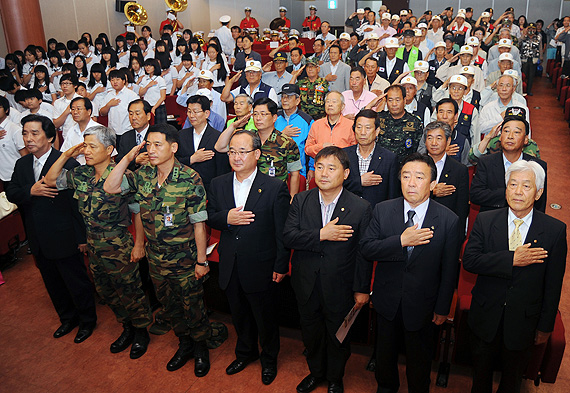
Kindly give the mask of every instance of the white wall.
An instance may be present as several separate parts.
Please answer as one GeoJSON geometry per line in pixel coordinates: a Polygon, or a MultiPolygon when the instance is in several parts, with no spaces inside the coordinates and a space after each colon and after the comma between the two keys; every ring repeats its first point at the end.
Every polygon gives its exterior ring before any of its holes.
{"type": "MultiPolygon", "coordinates": [[[[337,0],[338,6],[336,10],[327,10],[327,0],[189,0],[189,8],[178,16],[183,24],[194,31],[202,30],[206,32],[219,27],[218,18],[226,13],[232,17],[231,25],[238,24],[244,16],[243,7],[247,5],[253,8],[252,16],[256,18],[262,27],[268,26],[271,20],[278,16],[278,7],[282,5],[288,8],[288,16],[292,21],[292,26],[300,31],[303,18],[309,14],[309,5],[314,4],[318,9],[317,15],[323,20],[327,20],[334,26],[343,25],[347,15],[354,11],[354,0],[337,0]]],[[[53,37],[64,42],[70,39],[77,40],[83,32],[88,31],[94,36],[101,32],[106,32],[113,41],[116,35],[124,32],[123,22],[127,20],[124,14],[115,12],[115,0],[40,0],[46,39],[53,37]]],[[[527,0],[410,0],[410,7],[419,14],[428,8],[438,13],[451,4],[456,9],[474,6],[476,16],[486,8],[494,5],[496,15],[500,14],[509,6],[515,6],[516,16],[525,14],[527,0]]],[[[547,25],[560,13],[560,0],[529,0],[529,11],[527,17],[532,20],[542,18],[547,25]]],[[[149,14],[149,24],[157,36],[160,22],[165,18],[166,4],[161,0],[139,0],[149,14]]],[[[0,27],[0,55],[4,55],[7,49],[3,29],[0,27]]],[[[570,15],[570,2],[564,1],[562,15],[570,15]]]]}

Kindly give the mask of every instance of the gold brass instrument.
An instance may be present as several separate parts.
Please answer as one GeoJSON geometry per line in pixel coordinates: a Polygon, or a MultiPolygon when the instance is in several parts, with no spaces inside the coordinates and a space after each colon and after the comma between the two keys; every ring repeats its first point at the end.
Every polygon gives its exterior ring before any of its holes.
{"type": "Polygon", "coordinates": [[[124,13],[131,24],[137,26],[145,25],[148,20],[148,16],[147,12],[142,5],[135,2],[127,2],[124,7],[124,13]]]}
{"type": "Polygon", "coordinates": [[[183,12],[188,6],[188,1],[186,0],[165,0],[166,5],[173,11],[178,12],[183,12]]]}

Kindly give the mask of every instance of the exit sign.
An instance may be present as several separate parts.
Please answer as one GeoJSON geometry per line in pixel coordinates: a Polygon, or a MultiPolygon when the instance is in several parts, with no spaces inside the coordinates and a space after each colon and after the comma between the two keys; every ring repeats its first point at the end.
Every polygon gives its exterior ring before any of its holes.
{"type": "Polygon", "coordinates": [[[335,0],[329,0],[328,3],[328,9],[337,9],[337,1],[335,0]]]}

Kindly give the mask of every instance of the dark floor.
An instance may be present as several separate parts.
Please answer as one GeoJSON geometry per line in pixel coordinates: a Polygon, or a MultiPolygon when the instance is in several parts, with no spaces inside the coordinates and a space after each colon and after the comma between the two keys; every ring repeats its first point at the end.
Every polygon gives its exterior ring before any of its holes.
{"type": "MultiPolygon", "coordinates": [[[[177,349],[177,339],[172,333],[162,336],[153,336],[148,352],[138,360],[129,360],[128,353],[110,354],[109,345],[122,331],[108,307],[98,306],[99,323],[92,337],[82,344],[73,344],[74,333],[57,340],[51,337],[59,323],[32,258],[24,253],[17,265],[3,272],[7,284],[0,286],[0,392],[4,393],[125,392],[294,392],[297,384],[308,372],[302,353],[303,348],[298,330],[283,329],[279,362],[279,374],[271,386],[263,386],[260,380],[261,366],[256,362],[241,373],[231,376],[225,375],[225,368],[234,358],[235,335],[227,315],[215,314],[211,318],[228,323],[231,337],[221,347],[210,352],[212,367],[207,377],[199,379],[194,376],[192,361],[176,372],[166,372],[166,364],[177,349]]],[[[561,174],[570,169],[570,164],[565,160],[570,144],[569,129],[550,83],[545,79],[537,82],[533,97],[527,97],[531,111],[532,136],[539,144],[542,156],[548,163],[549,182],[548,187],[548,201],[563,205],[561,210],[547,209],[548,213],[570,224],[570,210],[567,202],[569,188],[561,174]]],[[[371,349],[363,346],[353,346],[353,354],[348,363],[344,384],[347,392],[375,392],[376,386],[373,374],[365,370],[371,349]]],[[[541,384],[537,389],[530,380],[524,383],[523,392],[570,392],[570,350],[566,352],[556,384],[541,384]]],[[[437,363],[432,374],[432,392],[469,392],[471,384],[469,368],[452,365],[449,387],[441,388],[435,386],[437,363]]],[[[559,306],[570,337],[570,299],[567,282],[559,306]]],[[[402,384],[401,392],[406,392],[404,360],[402,358],[400,368],[402,384]]],[[[316,392],[326,392],[325,386],[318,388],[316,392]]]]}

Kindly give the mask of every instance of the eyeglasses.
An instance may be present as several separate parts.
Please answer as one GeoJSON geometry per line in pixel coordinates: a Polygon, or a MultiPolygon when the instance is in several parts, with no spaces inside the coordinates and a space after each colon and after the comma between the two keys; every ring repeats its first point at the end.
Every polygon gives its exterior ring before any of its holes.
{"type": "Polygon", "coordinates": [[[74,84],[71,82],[63,82],[59,84],[61,85],[59,86],[69,86],[74,84]]]}
{"type": "Polygon", "coordinates": [[[247,155],[248,154],[254,151],[255,150],[243,151],[230,150],[226,153],[231,157],[236,157],[245,158],[247,155]]]}
{"type": "Polygon", "coordinates": [[[272,114],[268,112],[254,112],[253,115],[253,117],[261,117],[259,116],[264,117],[271,116],[272,114]]]}
{"type": "Polygon", "coordinates": [[[197,115],[204,112],[203,110],[187,110],[187,112],[190,116],[190,114],[197,115]]]}

